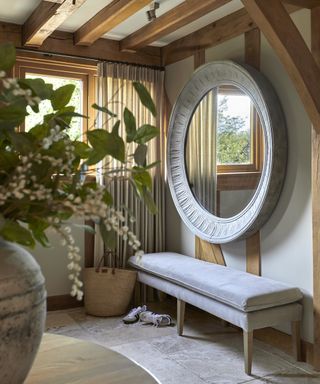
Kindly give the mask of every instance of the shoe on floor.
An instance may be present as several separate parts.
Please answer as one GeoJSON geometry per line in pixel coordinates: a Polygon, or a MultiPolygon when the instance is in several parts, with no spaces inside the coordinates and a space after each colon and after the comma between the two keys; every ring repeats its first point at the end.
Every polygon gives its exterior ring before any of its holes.
{"type": "Polygon", "coordinates": [[[169,326],[172,325],[172,319],[170,315],[164,314],[157,314],[153,312],[149,311],[145,311],[140,313],[139,317],[141,322],[152,324],[157,327],[165,326],[169,326]]]}
{"type": "Polygon", "coordinates": [[[123,322],[126,324],[131,324],[136,322],[139,320],[139,316],[141,313],[146,311],[147,309],[146,305],[141,306],[143,307],[140,306],[136,308],[131,309],[127,315],[123,318],[123,322]]]}

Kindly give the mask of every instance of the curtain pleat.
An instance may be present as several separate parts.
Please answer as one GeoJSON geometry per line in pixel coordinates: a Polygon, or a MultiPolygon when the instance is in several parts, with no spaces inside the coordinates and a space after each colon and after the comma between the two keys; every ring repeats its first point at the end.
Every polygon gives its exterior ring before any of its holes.
{"type": "MultiPolygon", "coordinates": [[[[141,249],[147,252],[158,252],[164,250],[165,242],[165,154],[166,147],[164,123],[165,125],[164,80],[164,72],[159,70],[125,64],[113,63],[100,63],[98,67],[97,88],[97,105],[104,106],[120,117],[126,107],[132,112],[136,119],[137,127],[146,124],[156,125],[160,130],[160,136],[148,142],[147,164],[160,160],[162,164],[150,170],[153,185],[152,192],[159,213],[152,215],[143,203],[136,197],[134,189],[128,181],[117,177],[107,186],[112,194],[116,208],[125,208],[125,216],[129,225],[141,243],[141,249]],[[139,81],[148,89],[155,103],[157,111],[156,118],[142,105],[133,87],[133,81],[139,81]],[[135,218],[135,223],[129,220],[130,214],[135,218]]],[[[125,267],[128,258],[133,252],[127,241],[118,236],[115,250],[116,256],[116,267],[125,267]]],[[[97,121],[97,128],[103,128],[110,131],[116,119],[108,119],[106,114],[99,114],[97,121]]],[[[104,251],[103,243],[101,237],[97,234],[95,242],[95,263],[100,260],[104,251]]],[[[118,161],[107,159],[101,165],[103,169],[111,169],[120,165],[118,161]]],[[[121,123],[119,132],[123,137],[125,132],[125,126],[121,123]]],[[[134,152],[135,144],[131,143],[129,147],[129,154],[134,152]]],[[[107,184],[107,179],[100,176],[100,183],[107,184]]],[[[107,261],[107,265],[112,263],[107,261]]]]}
{"type": "Polygon", "coordinates": [[[189,182],[192,190],[195,197],[204,208],[212,213],[216,214],[216,206],[217,202],[216,195],[216,180],[217,176],[216,167],[216,118],[217,96],[215,89],[206,95],[199,104],[192,117],[188,132],[186,150],[186,165],[189,182]]]}

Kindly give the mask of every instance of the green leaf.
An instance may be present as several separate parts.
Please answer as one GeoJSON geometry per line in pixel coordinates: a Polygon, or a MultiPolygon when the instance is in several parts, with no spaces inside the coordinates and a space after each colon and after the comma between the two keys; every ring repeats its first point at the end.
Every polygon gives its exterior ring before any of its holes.
{"type": "Polygon", "coordinates": [[[150,94],[144,85],[138,82],[133,82],[133,85],[135,89],[138,94],[140,100],[143,105],[151,112],[154,117],[156,117],[157,111],[156,113],[156,108],[150,94]]]}
{"type": "Polygon", "coordinates": [[[52,89],[52,85],[50,84],[46,84],[43,79],[37,78],[35,79],[19,79],[19,83],[22,88],[27,88],[32,90],[32,92],[42,100],[49,99],[51,98],[53,90],[52,89]]]}
{"type": "Polygon", "coordinates": [[[107,204],[108,205],[112,205],[113,201],[113,197],[112,196],[108,190],[105,190],[103,197],[103,202],[107,204]]]}
{"type": "Polygon", "coordinates": [[[132,177],[136,184],[137,184],[142,187],[145,187],[150,190],[152,187],[152,179],[149,173],[144,168],[138,167],[133,167],[132,170],[132,177]]]}
{"type": "Polygon", "coordinates": [[[58,124],[62,129],[66,129],[70,127],[72,119],[72,116],[74,112],[75,108],[74,106],[69,106],[65,107],[56,112],[52,117],[52,118],[55,122],[55,124],[58,124]]]}
{"type": "Polygon", "coordinates": [[[137,130],[134,140],[134,141],[139,144],[144,144],[149,141],[155,137],[159,135],[160,131],[157,127],[147,124],[143,125],[137,130]]]}
{"type": "Polygon", "coordinates": [[[2,70],[6,71],[12,68],[15,63],[16,57],[16,52],[15,47],[12,43],[8,42],[0,44],[0,70],[2,70]]]}
{"type": "Polygon", "coordinates": [[[36,149],[32,135],[28,133],[24,132],[16,132],[12,131],[7,133],[13,146],[19,153],[23,155],[27,155],[32,152],[36,149]]]}
{"type": "Polygon", "coordinates": [[[135,137],[136,133],[136,120],[133,114],[129,109],[125,108],[123,115],[126,129],[126,136],[127,134],[126,141],[129,143],[133,141],[135,137]]]}
{"type": "Polygon", "coordinates": [[[146,188],[143,189],[142,198],[148,209],[152,214],[156,214],[158,211],[157,207],[151,194],[146,188]]]}
{"type": "Polygon", "coordinates": [[[88,166],[97,164],[97,163],[103,159],[106,155],[104,152],[104,151],[99,152],[96,150],[91,150],[91,152],[86,161],[85,164],[89,165],[88,166]]]}
{"type": "Polygon", "coordinates": [[[53,92],[51,99],[51,103],[54,110],[60,110],[64,107],[69,103],[75,88],[75,85],[71,84],[67,84],[59,88],[54,91],[53,92]]]}
{"type": "Polygon", "coordinates": [[[46,124],[39,124],[35,126],[34,126],[28,133],[34,136],[37,140],[41,140],[45,138],[48,135],[49,131],[49,126],[46,124]]]}
{"type": "Polygon", "coordinates": [[[73,214],[73,211],[69,210],[71,211],[63,211],[57,212],[56,216],[60,219],[60,220],[65,221],[69,220],[73,214]]]}
{"type": "Polygon", "coordinates": [[[14,221],[6,221],[2,228],[0,230],[0,235],[6,240],[18,243],[22,245],[33,247],[35,244],[34,238],[29,230],[21,226],[18,222],[14,221]]]}
{"type": "Polygon", "coordinates": [[[0,169],[7,171],[11,169],[16,167],[18,162],[19,162],[19,158],[17,154],[11,152],[5,151],[1,150],[3,151],[0,151],[0,169]]]}
{"type": "Polygon", "coordinates": [[[115,114],[107,108],[105,107],[98,106],[95,102],[92,106],[92,108],[93,108],[100,111],[105,113],[112,117],[117,117],[117,115],[115,114]]]}
{"type": "Polygon", "coordinates": [[[144,169],[150,169],[160,164],[162,162],[159,160],[154,162],[146,166],[144,166],[144,169]]]}
{"type": "Polygon", "coordinates": [[[49,227],[48,223],[45,221],[41,219],[33,219],[29,222],[28,226],[29,228],[32,232],[33,236],[41,245],[45,247],[49,247],[50,243],[44,231],[49,227]]]}
{"type": "Polygon", "coordinates": [[[147,149],[148,149],[146,145],[142,144],[140,144],[136,149],[134,155],[134,157],[135,163],[141,166],[144,166],[146,162],[147,149]]]}
{"type": "Polygon", "coordinates": [[[28,114],[26,110],[26,106],[24,105],[7,105],[9,106],[1,107],[0,110],[0,121],[2,120],[6,121],[15,122],[18,124],[23,123],[24,119],[28,114]]]}
{"type": "Polygon", "coordinates": [[[97,157],[109,155],[118,160],[124,163],[125,159],[125,145],[121,137],[115,134],[114,132],[110,133],[105,130],[101,129],[97,129],[88,132],[87,135],[89,141],[92,146],[94,151],[97,157]]]}
{"type": "Polygon", "coordinates": [[[107,231],[105,224],[102,221],[99,225],[100,232],[103,240],[107,248],[112,249],[115,247],[116,243],[116,234],[114,230],[107,231]]]}
{"type": "Polygon", "coordinates": [[[91,149],[86,143],[79,141],[74,141],[73,144],[75,148],[74,153],[75,151],[76,156],[77,156],[83,159],[89,157],[92,150],[91,149]]]}
{"type": "Polygon", "coordinates": [[[112,128],[112,134],[117,135],[115,136],[119,136],[119,130],[120,124],[120,120],[118,120],[114,125],[112,128]]]}

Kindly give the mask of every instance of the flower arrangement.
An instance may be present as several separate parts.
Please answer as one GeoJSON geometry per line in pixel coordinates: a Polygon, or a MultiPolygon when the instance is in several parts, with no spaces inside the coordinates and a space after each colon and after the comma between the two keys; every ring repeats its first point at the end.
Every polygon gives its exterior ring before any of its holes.
{"type": "MultiPolygon", "coordinates": [[[[137,127],[135,118],[131,111],[124,107],[123,116],[118,117],[105,106],[92,105],[96,110],[108,115],[107,127],[89,130],[86,134],[87,141],[71,140],[67,133],[72,118],[88,118],[77,113],[68,104],[74,90],[74,85],[69,84],[55,90],[41,79],[17,79],[7,77],[6,72],[12,69],[15,62],[15,50],[13,44],[7,43],[0,45],[0,235],[3,239],[30,247],[38,243],[46,247],[50,245],[46,232],[50,228],[54,230],[61,236],[62,244],[67,247],[69,261],[67,266],[70,272],[69,277],[72,283],[71,294],[81,300],[83,293],[80,278],[80,251],[73,238],[68,220],[74,215],[85,220],[93,220],[98,226],[105,243],[111,248],[115,234],[122,235],[137,254],[141,254],[140,243],[126,222],[124,212],[113,207],[112,197],[106,188],[96,182],[87,182],[86,176],[90,167],[95,165],[107,156],[119,161],[120,167],[109,171],[113,176],[120,172],[120,177],[126,177],[135,188],[139,197],[144,200],[152,212],[157,211],[150,193],[152,183],[149,169],[157,164],[146,164],[147,142],[160,134],[156,127],[147,124],[137,127]],[[28,105],[35,113],[39,112],[39,103],[43,100],[50,100],[54,112],[45,115],[42,122],[26,132],[18,130],[28,113],[28,105]],[[119,135],[119,126],[123,123],[125,127],[125,139],[119,135]]],[[[142,104],[156,116],[155,106],[146,88],[141,83],[133,83],[134,87],[142,104]]]]}

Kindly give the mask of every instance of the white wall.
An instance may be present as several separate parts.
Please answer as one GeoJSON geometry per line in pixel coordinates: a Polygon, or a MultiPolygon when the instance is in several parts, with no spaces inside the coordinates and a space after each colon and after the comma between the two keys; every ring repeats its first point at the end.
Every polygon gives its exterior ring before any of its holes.
{"type": "MultiPolygon", "coordinates": [[[[53,231],[49,229],[48,233],[51,244],[51,248],[45,248],[38,244],[35,249],[30,252],[35,258],[39,264],[46,281],[46,287],[48,296],[62,295],[69,294],[71,285],[68,275],[67,265],[69,262],[67,256],[67,249],[60,244],[60,237],[53,231]]],[[[80,253],[82,256],[81,266],[83,264],[84,256],[84,231],[82,228],[71,226],[73,236],[75,240],[75,244],[80,248],[80,253]]],[[[77,220],[72,220],[72,223],[80,224],[81,222],[77,220]]]]}
{"type": "MultiPolygon", "coordinates": [[[[287,121],[289,144],[288,169],[284,187],[280,200],[273,214],[261,231],[262,265],[262,275],[300,287],[305,293],[303,332],[303,338],[309,341],[313,339],[312,324],[312,283],[311,190],[311,124],[297,93],[285,70],[273,50],[264,38],[262,38],[261,55],[261,70],[270,80],[277,92],[282,104],[287,121]]],[[[181,221],[175,210],[168,189],[167,200],[167,221],[166,225],[167,249],[189,255],[194,257],[194,236],[181,221]]],[[[182,88],[193,72],[193,57],[184,60],[166,67],[166,89],[171,103],[173,104],[182,88]]],[[[206,50],[206,61],[229,59],[244,61],[244,37],[240,36],[215,47],[206,50]]],[[[222,246],[227,265],[245,271],[245,241],[239,241],[222,246]]],[[[291,15],[309,46],[311,39],[310,24],[310,11],[302,10],[291,15]]]]}

